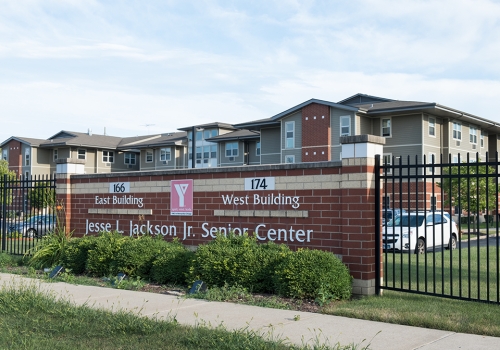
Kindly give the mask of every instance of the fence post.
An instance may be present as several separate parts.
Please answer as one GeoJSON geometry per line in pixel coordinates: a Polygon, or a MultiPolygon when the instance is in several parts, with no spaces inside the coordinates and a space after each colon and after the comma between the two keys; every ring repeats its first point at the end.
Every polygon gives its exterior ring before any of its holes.
{"type": "Polygon", "coordinates": [[[2,180],[3,181],[2,186],[2,194],[1,192],[2,198],[2,203],[1,234],[2,234],[1,241],[1,250],[4,251],[6,250],[6,246],[7,226],[7,212],[6,208],[7,192],[7,176],[5,173],[2,180]]]}

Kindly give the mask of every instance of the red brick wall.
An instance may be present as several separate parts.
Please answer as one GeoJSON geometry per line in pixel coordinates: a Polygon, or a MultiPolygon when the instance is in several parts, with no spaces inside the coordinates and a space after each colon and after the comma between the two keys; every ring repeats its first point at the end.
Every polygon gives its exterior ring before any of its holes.
{"type": "Polygon", "coordinates": [[[302,162],[308,162],[327,161],[331,160],[331,141],[330,112],[328,106],[312,103],[302,109],[302,162]]]}
{"type": "Polygon", "coordinates": [[[8,149],[8,154],[9,170],[14,171],[19,175],[22,175],[22,146],[21,142],[15,140],[11,140],[9,143],[4,146],[4,149],[8,149]]]}
{"type": "MultiPolygon", "coordinates": [[[[118,228],[128,235],[132,224],[133,230],[138,226],[162,229],[166,240],[178,237],[183,244],[195,246],[213,239],[210,233],[210,228],[242,229],[247,228],[249,233],[254,233],[257,227],[262,242],[274,237],[276,243],[285,243],[293,249],[306,248],[330,251],[342,257],[354,278],[366,280],[375,278],[374,238],[375,230],[374,189],[341,189],[342,174],[373,172],[373,168],[364,166],[334,167],[329,163],[312,164],[283,165],[248,167],[229,170],[217,169],[202,169],[167,172],[116,174],[97,174],[72,176],[69,180],[74,192],[70,195],[61,193],[58,198],[70,213],[68,226],[78,236],[84,235],[91,224],[115,230],[118,219],[118,228]],[[137,205],[116,204],[112,205],[96,204],[96,197],[111,196],[106,190],[112,182],[129,182],[132,190],[124,195],[142,198],[144,209],[150,209],[153,214],[143,216],[136,214],[91,214],[88,210],[103,209],[138,209],[137,205]],[[174,216],[170,214],[170,179],[193,179],[195,190],[193,195],[194,203],[193,216],[174,216]],[[286,182],[286,188],[269,191],[245,191],[241,184],[232,190],[226,190],[237,182],[242,183],[243,178],[272,177],[281,179],[280,187],[286,182]],[[265,217],[261,215],[250,216],[217,216],[215,211],[232,210],[246,211],[263,210],[281,213],[307,212],[307,217],[265,217]],[[288,204],[273,204],[269,205],[255,204],[252,199],[254,195],[266,195],[298,197],[300,206],[295,210],[288,204]],[[225,204],[222,197],[228,195],[245,198],[249,196],[248,204],[225,204]],[[154,184],[164,189],[156,191],[135,191],[132,187],[139,189],[142,185],[147,186],[154,184]],[[208,182],[215,183],[211,190],[201,190],[208,182]],[[191,227],[189,235],[183,227],[191,227]],[[317,181],[324,177],[324,184],[317,181]],[[177,230],[174,237],[172,226],[177,230]]],[[[58,185],[64,185],[64,179],[58,179],[58,185]]]]}

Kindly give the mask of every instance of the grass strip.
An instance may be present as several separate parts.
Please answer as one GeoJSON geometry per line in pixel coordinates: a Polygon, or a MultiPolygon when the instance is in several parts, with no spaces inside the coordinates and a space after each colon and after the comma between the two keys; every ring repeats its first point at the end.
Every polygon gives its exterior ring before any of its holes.
{"type": "MultiPolygon", "coordinates": [[[[2,349],[48,349],[52,350],[65,349],[173,349],[179,350],[186,349],[306,349],[309,347],[290,345],[279,339],[273,339],[272,334],[268,334],[273,341],[266,341],[256,332],[247,329],[228,331],[221,326],[214,329],[203,325],[193,327],[183,326],[177,323],[174,316],[170,321],[165,321],[136,316],[130,312],[123,311],[113,312],[93,309],[83,306],[76,306],[65,300],[57,300],[53,294],[38,291],[36,285],[28,285],[4,286],[0,288],[0,340],[2,349]]],[[[338,350],[359,349],[354,345],[342,346],[338,344],[332,346],[317,344],[312,349],[333,349],[338,350]]]]}

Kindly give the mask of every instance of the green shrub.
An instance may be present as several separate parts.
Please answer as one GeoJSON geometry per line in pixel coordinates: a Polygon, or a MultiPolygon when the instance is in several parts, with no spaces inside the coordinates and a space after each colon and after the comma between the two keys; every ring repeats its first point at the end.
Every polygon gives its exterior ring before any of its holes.
{"type": "Polygon", "coordinates": [[[83,274],[86,270],[86,266],[88,258],[89,250],[93,249],[96,245],[97,237],[95,236],[85,236],[81,238],[75,238],[70,241],[67,245],[62,259],[62,264],[65,268],[70,270],[74,274],[83,274]]]}
{"type": "Polygon", "coordinates": [[[271,243],[265,244],[258,244],[256,238],[246,235],[239,236],[230,233],[227,237],[223,235],[217,235],[216,239],[208,243],[198,247],[190,272],[190,282],[199,279],[203,280],[207,285],[222,287],[226,285],[233,286],[238,285],[253,292],[267,292],[272,291],[273,281],[273,265],[277,263],[283,253],[289,250],[287,247],[271,243]]]}
{"type": "Polygon", "coordinates": [[[195,253],[189,250],[177,241],[170,243],[168,243],[156,257],[152,264],[151,273],[151,279],[157,283],[164,284],[168,283],[181,284],[185,284],[190,265],[195,253]]]}
{"type": "Polygon", "coordinates": [[[5,267],[16,266],[17,264],[14,260],[12,256],[6,253],[0,253],[0,267],[5,267]]]}
{"type": "Polygon", "coordinates": [[[110,274],[115,275],[120,272],[126,273],[129,276],[136,276],[148,280],[153,262],[156,256],[166,248],[168,242],[164,241],[162,236],[157,237],[147,236],[139,236],[137,237],[127,237],[122,243],[119,250],[117,250],[113,260],[110,263],[110,274]]]}
{"type": "Polygon", "coordinates": [[[29,258],[28,265],[34,268],[42,268],[46,267],[48,268],[62,263],[63,257],[67,246],[72,239],[72,232],[66,232],[66,228],[59,223],[59,220],[53,231],[46,235],[41,239],[39,244],[27,251],[25,255],[29,258]]]}
{"type": "Polygon", "coordinates": [[[91,274],[98,276],[108,276],[112,274],[112,270],[111,265],[116,258],[122,246],[127,239],[133,239],[130,237],[126,237],[115,231],[107,232],[105,231],[98,234],[94,247],[88,251],[87,267],[87,271],[91,274]]]}
{"type": "Polygon", "coordinates": [[[352,291],[352,279],[347,268],[339,259],[329,252],[317,250],[299,249],[298,251],[286,254],[277,266],[275,271],[277,292],[283,295],[296,298],[304,298],[315,299],[323,302],[328,300],[349,299],[352,291]]]}

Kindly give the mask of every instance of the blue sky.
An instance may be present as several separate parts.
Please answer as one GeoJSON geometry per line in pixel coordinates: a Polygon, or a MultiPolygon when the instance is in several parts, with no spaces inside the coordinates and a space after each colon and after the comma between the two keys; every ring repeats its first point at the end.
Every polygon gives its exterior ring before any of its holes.
{"type": "Polygon", "coordinates": [[[158,1],[26,0],[22,1],[0,0],[0,97],[1,113],[0,142],[12,136],[47,138],[61,130],[85,132],[90,128],[94,133],[118,136],[131,136],[175,131],[181,127],[216,121],[234,123],[269,117],[311,98],[316,98],[336,102],[359,92],[393,99],[434,102],[499,122],[500,116],[496,109],[500,96],[500,2],[483,0],[397,1],[373,0],[321,1],[268,0],[264,1],[186,1],[166,0],[158,1]]]}

